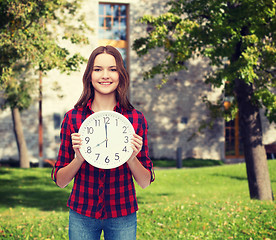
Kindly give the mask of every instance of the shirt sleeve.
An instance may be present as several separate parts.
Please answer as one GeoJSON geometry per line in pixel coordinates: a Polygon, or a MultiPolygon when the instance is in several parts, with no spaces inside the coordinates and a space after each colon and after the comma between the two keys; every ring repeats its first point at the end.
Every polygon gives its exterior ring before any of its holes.
{"type": "Polygon", "coordinates": [[[57,160],[54,167],[53,166],[52,174],[51,176],[53,181],[56,182],[56,178],[58,170],[66,166],[71,162],[74,157],[75,153],[72,146],[71,135],[71,121],[68,113],[66,113],[63,121],[61,126],[60,137],[61,142],[57,160]]]}
{"type": "Polygon", "coordinates": [[[142,115],[141,120],[140,118],[141,124],[138,133],[143,139],[143,145],[141,150],[137,155],[138,160],[142,163],[142,164],[151,174],[151,181],[152,183],[155,179],[155,174],[153,168],[153,164],[149,156],[148,140],[147,136],[148,130],[148,124],[143,114],[142,115]]]}

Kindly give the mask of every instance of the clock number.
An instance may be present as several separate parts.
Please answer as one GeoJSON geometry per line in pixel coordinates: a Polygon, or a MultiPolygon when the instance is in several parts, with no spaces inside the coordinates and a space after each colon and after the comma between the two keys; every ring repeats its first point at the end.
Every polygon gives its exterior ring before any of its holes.
{"type": "Polygon", "coordinates": [[[93,127],[87,127],[87,134],[93,134],[93,127]]]}
{"type": "Polygon", "coordinates": [[[119,160],[119,153],[115,153],[115,160],[119,160]]]}
{"type": "Polygon", "coordinates": [[[118,126],[118,119],[114,119],[116,120],[116,126],[118,126]]]}
{"type": "Polygon", "coordinates": [[[105,124],[109,124],[110,118],[108,117],[104,117],[104,122],[105,124]]]}
{"type": "Polygon", "coordinates": [[[89,137],[85,137],[86,144],[88,144],[90,140],[90,138],[89,137]]]}
{"type": "Polygon", "coordinates": [[[110,161],[108,157],[108,155],[105,159],[105,163],[109,163],[110,161]]]}
{"type": "Polygon", "coordinates": [[[128,143],[129,139],[128,141],[128,136],[125,136],[125,140],[124,143],[128,143]]]}
{"type": "Polygon", "coordinates": [[[100,154],[98,153],[94,154],[97,155],[96,162],[99,158],[100,154]]]}
{"type": "Polygon", "coordinates": [[[95,119],[95,127],[100,126],[100,120],[99,119],[95,119]]]}
{"type": "Polygon", "coordinates": [[[89,155],[92,151],[90,146],[88,146],[87,148],[87,152],[89,155]]]}
{"type": "Polygon", "coordinates": [[[127,133],[127,130],[126,132],[127,127],[125,126],[123,126],[123,130],[124,128],[123,133],[127,133]]]}
{"type": "Polygon", "coordinates": [[[122,151],[127,152],[127,147],[125,146],[122,151]]]}

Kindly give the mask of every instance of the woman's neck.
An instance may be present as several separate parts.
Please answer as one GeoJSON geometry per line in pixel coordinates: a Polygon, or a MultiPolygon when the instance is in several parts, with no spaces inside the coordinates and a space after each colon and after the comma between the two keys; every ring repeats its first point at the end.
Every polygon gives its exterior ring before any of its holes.
{"type": "Polygon", "coordinates": [[[95,96],[91,106],[91,110],[92,108],[93,112],[95,112],[107,110],[113,111],[117,103],[116,100],[115,96],[95,96]]]}

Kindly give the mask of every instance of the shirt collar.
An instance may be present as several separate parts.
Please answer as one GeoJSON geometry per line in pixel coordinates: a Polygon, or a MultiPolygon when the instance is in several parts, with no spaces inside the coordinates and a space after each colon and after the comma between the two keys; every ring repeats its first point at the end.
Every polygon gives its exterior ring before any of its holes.
{"type": "Polygon", "coordinates": [[[123,112],[121,105],[120,106],[119,100],[113,110],[117,112],[122,114],[123,112]]]}
{"type": "Polygon", "coordinates": [[[91,104],[92,106],[92,99],[90,98],[87,103],[86,107],[92,112],[93,112],[91,106],[92,108],[91,104]]]}
{"type": "MultiPolygon", "coordinates": [[[[115,111],[122,114],[123,113],[123,109],[118,100],[117,103],[114,108],[113,111],[115,111]]],[[[92,103],[92,99],[90,98],[87,103],[86,107],[93,113],[93,111],[91,107],[92,103]]]]}

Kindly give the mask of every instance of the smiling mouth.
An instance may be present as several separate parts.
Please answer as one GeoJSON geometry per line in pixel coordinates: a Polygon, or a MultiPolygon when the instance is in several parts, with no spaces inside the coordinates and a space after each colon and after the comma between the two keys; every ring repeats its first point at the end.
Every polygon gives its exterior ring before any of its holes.
{"type": "Polygon", "coordinates": [[[111,85],[113,83],[111,82],[99,82],[100,85],[111,85]]]}

